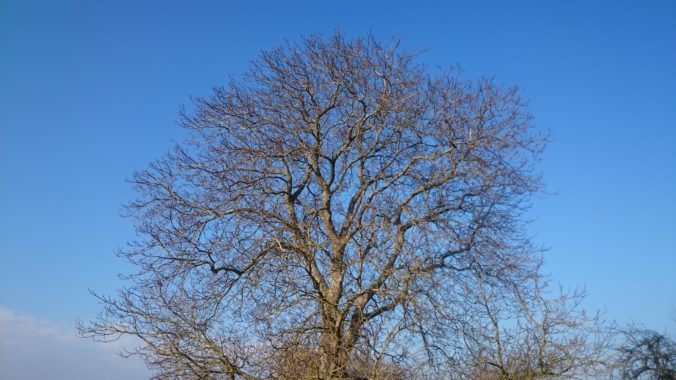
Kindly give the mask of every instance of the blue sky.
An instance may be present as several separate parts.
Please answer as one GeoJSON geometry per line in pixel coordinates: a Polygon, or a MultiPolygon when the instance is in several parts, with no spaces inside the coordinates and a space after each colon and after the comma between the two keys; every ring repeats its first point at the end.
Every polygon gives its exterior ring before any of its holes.
{"type": "Polygon", "coordinates": [[[676,1],[421,1],[164,1],[0,1],[0,306],[7,317],[0,321],[8,327],[17,319],[55,325],[64,331],[78,318],[92,318],[99,308],[87,288],[110,294],[121,285],[115,275],[132,269],[113,255],[134,234],[130,221],[119,216],[121,205],[135,196],[125,179],[185,136],[175,123],[180,105],[189,104],[189,96],[205,96],[216,86],[243,72],[257,52],[312,33],[329,34],[338,29],[351,36],[372,32],[381,39],[398,34],[408,49],[424,51],[420,59],[432,67],[463,66],[466,79],[492,75],[498,83],[520,85],[541,130],[552,130],[556,138],[546,151],[541,166],[550,195],[537,198],[529,215],[535,220],[530,227],[537,243],[549,247],[547,271],[564,286],[586,285],[588,309],[607,309],[607,316],[622,323],[634,320],[656,330],[676,332],[676,323],[668,317],[676,311],[676,24],[676,1]]]}

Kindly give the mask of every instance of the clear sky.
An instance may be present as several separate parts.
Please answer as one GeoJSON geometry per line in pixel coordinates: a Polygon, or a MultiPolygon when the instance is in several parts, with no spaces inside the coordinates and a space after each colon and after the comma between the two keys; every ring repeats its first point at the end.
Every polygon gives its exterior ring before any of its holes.
{"type": "MultiPolygon", "coordinates": [[[[212,88],[243,72],[257,52],[312,33],[330,34],[337,29],[351,36],[372,32],[381,39],[398,34],[406,48],[424,51],[420,59],[432,66],[462,65],[466,79],[492,75],[498,83],[520,85],[541,130],[552,130],[556,138],[546,151],[541,166],[550,195],[534,199],[531,230],[536,242],[550,248],[547,269],[553,280],[567,286],[587,286],[587,309],[607,309],[607,317],[622,323],[634,321],[660,331],[676,332],[676,323],[668,317],[676,311],[676,29],[676,1],[397,1],[65,1],[0,0],[0,331],[6,331],[0,337],[0,375],[13,375],[9,355],[21,352],[6,342],[19,342],[29,353],[39,341],[65,345],[75,359],[81,343],[58,338],[70,334],[75,318],[91,319],[99,308],[87,288],[110,294],[121,285],[115,274],[133,269],[114,256],[114,251],[134,236],[130,221],[119,216],[120,206],[135,196],[125,179],[185,136],[175,123],[180,105],[189,104],[189,96],[208,96],[212,88]],[[34,331],[52,332],[48,339],[34,331]]],[[[88,378],[85,369],[62,378],[88,378]]],[[[105,351],[96,358],[105,369],[105,351]]],[[[129,370],[117,378],[131,378],[129,370]]],[[[136,368],[139,379],[146,374],[136,368]]]]}

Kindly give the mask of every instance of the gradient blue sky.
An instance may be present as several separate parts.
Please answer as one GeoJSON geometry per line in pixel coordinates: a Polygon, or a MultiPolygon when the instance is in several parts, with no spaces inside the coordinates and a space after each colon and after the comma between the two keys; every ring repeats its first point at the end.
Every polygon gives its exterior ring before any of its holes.
{"type": "Polygon", "coordinates": [[[169,149],[172,140],[180,141],[185,134],[175,123],[179,107],[193,96],[207,96],[212,88],[243,72],[256,52],[311,33],[330,34],[338,28],[350,36],[370,32],[383,40],[394,34],[402,36],[406,48],[426,51],[420,58],[431,66],[462,65],[466,77],[493,76],[498,83],[520,85],[540,128],[553,131],[557,138],[547,149],[541,167],[551,195],[534,200],[532,232],[537,242],[550,248],[546,270],[563,286],[587,286],[587,308],[605,308],[610,319],[641,322],[653,329],[675,331],[676,323],[668,318],[676,310],[676,1],[392,1],[0,1],[0,305],[8,315],[20,315],[47,323],[72,324],[75,318],[92,318],[99,308],[87,288],[110,294],[121,285],[115,274],[132,269],[113,255],[134,234],[130,221],[119,217],[120,206],[135,196],[123,179],[169,149]]]}

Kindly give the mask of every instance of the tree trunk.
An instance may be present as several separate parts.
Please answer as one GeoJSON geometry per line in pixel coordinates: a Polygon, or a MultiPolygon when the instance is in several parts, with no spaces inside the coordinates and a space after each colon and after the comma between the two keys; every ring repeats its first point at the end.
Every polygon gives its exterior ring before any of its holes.
{"type": "Polygon", "coordinates": [[[320,339],[320,353],[321,357],[320,364],[320,375],[323,380],[343,379],[347,379],[346,367],[348,359],[348,352],[341,329],[337,323],[339,314],[334,305],[325,305],[322,315],[322,331],[320,339]]]}
{"type": "Polygon", "coordinates": [[[341,341],[340,336],[339,336],[333,332],[327,332],[321,336],[321,354],[322,356],[320,361],[321,365],[321,378],[325,380],[329,380],[348,379],[346,369],[348,358],[348,353],[341,341]]]}

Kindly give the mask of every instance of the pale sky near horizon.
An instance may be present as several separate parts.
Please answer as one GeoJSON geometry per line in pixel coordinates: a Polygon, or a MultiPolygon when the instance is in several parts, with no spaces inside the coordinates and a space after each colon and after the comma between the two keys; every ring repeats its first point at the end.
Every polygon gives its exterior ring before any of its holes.
{"type": "Polygon", "coordinates": [[[113,254],[134,236],[131,221],[120,216],[120,206],[135,196],[125,179],[186,136],[175,124],[180,106],[241,74],[258,52],[310,34],[341,30],[348,35],[372,33],[381,40],[400,35],[405,48],[422,52],[419,59],[432,67],[462,66],[465,78],[494,77],[497,83],[520,86],[540,129],[553,131],[555,138],[546,151],[540,166],[550,194],[533,199],[530,230],[536,243],[548,247],[546,269],[553,281],[567,287],[586,286],[585,308],[606,310],[606,317],[622,323],[633,321],[659,331],[676,332],[676,279],[676,23],[676,1],[373,1],[74,1],[0,0],[0,378],[11,378],[26,366],[34,371],[25,379],[38,379],[50,367],[58,378],[91,379],[90,368],[106,368],[97,378],[144,378],[148,374],[137,361],[116,362],[111,348],[72,338],[74,320],[94,318],[99,306],[87,289],[110,294],[122,285],[115,273],[134,270],[113,254]],[[78,364],[84,349],[89,364],[72,373],[67,369],[78,364]],[[26,352],[40,352],[40,365],[26,360],[26,352]]]}

